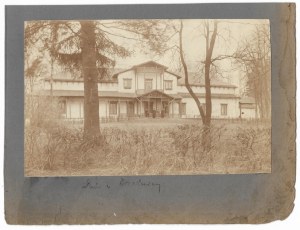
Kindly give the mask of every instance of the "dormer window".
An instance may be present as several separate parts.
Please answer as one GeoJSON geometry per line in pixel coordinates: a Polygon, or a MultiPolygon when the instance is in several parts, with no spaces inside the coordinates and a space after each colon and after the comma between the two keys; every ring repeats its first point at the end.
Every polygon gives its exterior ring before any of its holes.
{"type": "Polygon", "coordinates": [[[152,84],[153,80],[151,79],[145,79],[145,90],[152,90],[152,86],[153,88],[152,84]]]}
{"type": "Polygon", "coordinates": [[[132,79],[123,79],[124,89],[131,89],[132,87],[132,79]]]}
{"type": "Polygon", "coordinates": [[[172,80],[165,80],[165,90],[172,90],[172,80]]]}

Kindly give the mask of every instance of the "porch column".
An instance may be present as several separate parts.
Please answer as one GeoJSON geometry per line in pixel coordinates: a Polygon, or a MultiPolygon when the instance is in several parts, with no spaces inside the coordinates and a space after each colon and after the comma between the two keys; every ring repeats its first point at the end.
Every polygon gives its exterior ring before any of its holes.
{"type": "Polygon", "coordinates": [[[182,108],[181,101],[177,104],[179,104],[179,113],[181,119],[182,114],[182,110],[181,112],[182,108]]]}
{"type": "Polygon", "coordinates": [[[161,113],[160,116],[161,118],[163,113],[164,113],[162,105],[162,96],[160,99],[160,109],[161,113]]]}
{"type": "Polygon", "coordinates": [[[172,118],[174,118],[174,108],[173,103],[174,105],[173,99],[171,105],[172,103],[172,118]]]}

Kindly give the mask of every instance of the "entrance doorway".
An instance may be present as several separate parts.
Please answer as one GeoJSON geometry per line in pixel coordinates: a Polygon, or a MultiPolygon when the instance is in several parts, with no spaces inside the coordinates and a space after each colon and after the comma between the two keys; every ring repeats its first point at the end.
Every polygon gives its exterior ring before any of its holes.
{"type": "Polygon", "coordinates": [[[169,103],[167,101],[163,101],[162,103],[162,107],[163,115],[164,117],[168,117],[169,115],[169,103]]]}
{"type": "Polygon", "coordinates": [[[129,117],[133,117],[134,115],[134,104],[132,102],[128,102],[127,107],[127,116],[129,117]]]}
{"type": "Polygon", "coordinates": [[[145,101],[144,104],[144,112],[146,117],[151,117],[153,113],[153,102],[145,101]]]}

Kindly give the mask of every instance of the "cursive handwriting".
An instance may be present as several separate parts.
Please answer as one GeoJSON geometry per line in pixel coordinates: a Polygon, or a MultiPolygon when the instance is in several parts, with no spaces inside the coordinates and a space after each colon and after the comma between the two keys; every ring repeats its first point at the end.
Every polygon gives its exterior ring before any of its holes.
{"type": "MultiPolygon", "coordinates": [[[[135,186],[138,187],[138,186],[145,187],[153,187],[157,188],[159,193],[160,193],[161,188],[161,184],[150,181],[145,181],[141,179],[134,180],[130,179],[121,178],[119,184],[119,186],[123,187],[127,186],[128,187],[132,186],[131,187],[135,186]]],[[[83,189],[110,189],[111,187],[111,185],[103,183],[98,183],[97,181],[93,181],[89,179],[88,178],[82,186],[83,189]]]]}
{"type": "Polygon", "coordinates": [[[120,182],[120,186],[139,186],[152,187],[156,187],[158,188],[158,192],[160,193],[161,185],[159,183],[155,183],[150,181],[143,181],[142,179],[134,180],[127,179],[123,178],[121,178],[120,182]]]}
{"type": "Polygon", "coordinates": [[[106,184],[100,184],[97,182],[93,182],[88,179],[87,179],[85,183],[82,187],[82,188],[87,189],[99,189],[103,188],[110,189],[110,185],[106,184]]]}

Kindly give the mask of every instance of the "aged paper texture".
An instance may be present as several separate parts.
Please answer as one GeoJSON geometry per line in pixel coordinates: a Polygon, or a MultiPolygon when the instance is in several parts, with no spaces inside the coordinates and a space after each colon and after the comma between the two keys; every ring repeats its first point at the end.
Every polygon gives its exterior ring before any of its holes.
{"type": "MultiPolygon", "coordinates": [[[[178,223],[264,223],[276,220],[284,220],[293,211],[295,191],[295,89],[295,4],[197,4],[195,5],[167,5],[99,6],[6,6],[6,74],[5,149],[5,217],[8,224],[75,224],[178,223]],[[147,172],[133,171],[129,164],[119,173],[104,172],[98,176],[92,173],[75,173],[71,170],[64,173],[49,174],[53,162],[49,159],[43,166],[44,171],[33,163],[38,160],[39,151],[35,152],[35,158],[26,159],[24,144],[25,137],[24,128],[33,121],[25,118],[24,111],[26,103],[24,95],[24,71],[30,72],[24,63],[24,23],[45,20],[76,20],[112,19],[112,11],[115,19],[142,19],[149,18],[176,19],[180,18],[191,19],[207,19],[211,18],[240,20],[245,19],[263,19],[270,23],[271,57],[271,162],[262,167],[253,164],[254,170],[238,171],[211,171],[209,164],[206,173],[201,172],[180,170],[181,163],[174,173],[160,173],[156,170],[147,172]],[[125,168],[131,170],[127,174],[125,168]]],[[[179,97],[156,90],[141,95],[151,97],[142,110],[147,119],[164,119],[166,114],[174,115],[176,111],[175,107],[163,107],[163,100],[172,103],[179,102],[179,97]],[[160,107],[153,103],[157,98],[161,99],[160,107]],[[161,117],[157,118],[158,113],[161,117]]],[[[110,108],[111,115],[121,114],[121,108],[116,101],[106,105],[110,108]]],[[[221,103],[218,111],[223,116],[230,114],[229,103],[221,103]]],[[[129,88],[132,82],[127,76],[121,87],[129,88]]],[[[170,79],[166,79],[164,89],[169,90],[173,89],[170,79]]],[[[252,106],[246,105],[240,115],[249,116],[248,110],[252,106]]],[[[143,86],[149,87],[155,85],[148,77],[143,86]]],[[[127,115],[134,110],[127,99],[127,115]]],[[[146,62],[146,65],[134,67],[144,69],[155,62],[146,62]]],[[[182,107],[180,115],[188,114],[189,110],[182,107]]],[[[75,26],[71,25],[72,32],[76,34],[75,26]]],[[[40,138],[47,141],[46,136],[42,134],[40,138]]],[[[82,159],[80,154],[78,154],[78,162],[82,159]]],[[[85,32],[88,33],[90,27],[88,25],[85,32]]],[[[80,117],[80,108],[76,113],[80,117]]],[[[67,167],[70,162],[65,161],[67,167]]],[[[120,97],[125,95],[118,93],[120,97]]],[[[50,153],[54,149],[48,149],[50,153]]],[[[89,47],[88,41],[85,45],[89,47]]]]}

